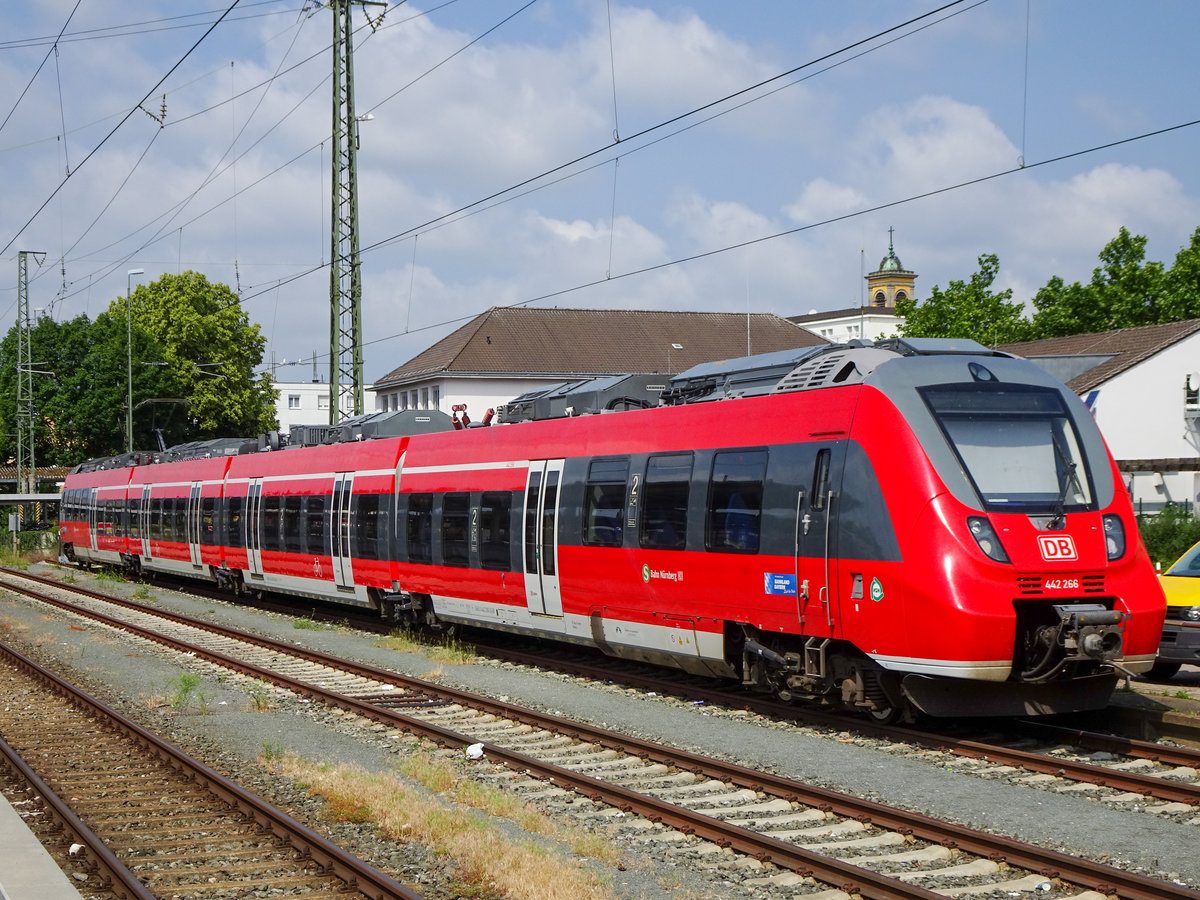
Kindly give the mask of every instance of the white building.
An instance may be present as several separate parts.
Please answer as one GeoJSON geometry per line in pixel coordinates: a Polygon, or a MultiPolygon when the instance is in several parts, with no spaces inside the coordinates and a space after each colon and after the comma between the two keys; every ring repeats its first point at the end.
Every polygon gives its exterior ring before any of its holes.
{"type": "Polygon", "coordinates": [[[1089,406],[1130,489],[1136,506],[1151,512],[1167,502],[1200,502],[1200,318],[1178,322],[1006,345],[997,348],[1030,359],[1066,383],[1089,406]]]}
{"type": "MultiPolygon", "coordinates": [[[[274,385],[280,393],[276,402],[276,413],[280,434],[287,435],[293,425],[323,425],[329,423],[329,384],[321,381],[291,382],[277,381],[274,385]]],[[[367,388],[364,392],[364,411],[372,411],[375,407],[375,395],[373,390],[367,388]]],[[[344,400],[343,418],[354,415],[347,396],[344,400]]]]}

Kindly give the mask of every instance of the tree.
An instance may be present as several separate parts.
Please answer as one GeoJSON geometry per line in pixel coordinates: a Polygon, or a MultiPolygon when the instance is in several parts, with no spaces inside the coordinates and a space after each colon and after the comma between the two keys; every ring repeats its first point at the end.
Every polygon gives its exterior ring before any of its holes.
{"type": "Polygon", "coordinates": [[[1190,244],[1179,251],[1172,266],[1164,275],[1163,295],[1160,306],[1165,321],[1178,321],[1194,318],[1200,318],[1200,226],[1192,234],[1190,244]]]}
{"type": "Polygon", "coordinates": [[[1099,256],[1103,265],[1094,269],[1091,281],[1085,286],[1078,282],[1068,285],[1056,275],[1034,296],[1033,337],[1047,337],[1092,333],[1118,328],[1134,327],[1174,320],[1168,311],[1165,293],[1168,282],[1161,262],[1144,263],[1146,238],[1121,227],[1117,236],[1104,247],[1099,256]]]}
{"type": "MultiPolygon", "coordinates": [[[[186,416],[191,432],[188,439],[228,436],[253,436],[276,427],[274,405],[277,394],[266,374],[256,377],[253,369],[261,363],[266,342],[257,324],[250,324],[237,295],[224,284],[208,282],[203,274],[190,271],[177,275],[166,274],[151,284],[138,286],[130,298],[133,323],[160,355],[148,362],[164,362],[178,398],[187,400],[186,416]]],[[[110,306],[109,315],[124,314],[124,300],[116,300],[110,306]]],[[[147,427],[148,413],[142,412],[137,422],[144,433],[147,427]]],[[[139,412],[139,401],[151,399],[140,393],[134,399],[135,414],[139,412]]]]}
{"type": "Polygon", "coordinates": [[[972,275],[969,282],[950,281],[945,292],[935,285],[927,299],[918,303],[910,297],[897,300],[895,313],[905,321],[900,330],[903,336],[913,337],[970,338],[989,346],[1025,340],[1028,333],[1028,322],[1024,319],[1022,304],[1011,302],[1012,289],[994,292],[990,289],[1000,268],[996,254],[985,254],[978,257],[979,271],[972,275]]]}

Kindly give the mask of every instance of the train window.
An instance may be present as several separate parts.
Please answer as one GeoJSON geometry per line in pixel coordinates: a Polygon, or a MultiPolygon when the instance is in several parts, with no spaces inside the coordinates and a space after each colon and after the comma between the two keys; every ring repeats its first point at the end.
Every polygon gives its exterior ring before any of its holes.
{"type": "Polygon", "coordinates": [[[225,531],[224,544],[229,547],[241,548],[246,546],[243,516],[245,504],[245,497],[228,497],[225,501],[224,519],[225,531]]]}
{"type": "Polygon", "coordinates": [[[141,532],[140,499],[136,499],[130,498],[126,504],[128,512],[126,519],[128,526],[127,533],[131,538],[136,539],[140,538],[141,532]]]}
{"type": "Polygon", "coordinates": [[[541,471],[534,471],[529,473],[529,478],[526,499],[524,530],[525,569],[529,574],[538,572],[537,559],[538,554],[537,543],[537,512],[540,495],[541,471]]]}
{"type": "Polygon", "coordinates": [[[278,496],[267,496],[262,498],[260,549],[275,551],[282,549],[280,538],[280,514],[282,506],[282,499],[278,496]]]}
{"type": "Polygon", "coordinates": [[[464,567],[469,564],[468,543],[468,526],[470,503],[470,495],[466,492],[445,493],[443,500],[442,523],[442,561],[444,565],[464,567]]]}
{"type": "Polygon", "coordinates": [[[481,564],[486,569],[511,572],[511,522],[512,492],[484,492],[481,497],[479,520],[481,564]]]}
{"type": "Polygon", "coordinates": [[[298,495],[291,495],[283,498],[281,521],[281,531],[284,551],[295,553],[303,552],[301,524],[302,497],[298,495]]]}
{"type": "Polygon", "coordinates": [[[706,518],[706,548],[711,551],[724,552],[758,553],[759,544],[763,491],[766,473],[767,452],[763,450],[751,451],[724,451],[716,453],[714,457],[706,518]]]}
{"type": "Polygon", "coordinates": [[[186,542],[188,539],[186,521],[188,503],[185,498],[177,498],[173,500],[174,506],[174,539],[179,542],[186,542]]]}
{"type": "Polygon", "coordinates": [[[1093,508],[1093,493],[1083,448],[1069,412],[1055,389],[979,381],[967,384],[942,385],[921,388],[921,394],[987,509],[1035,512],[1061,512],[1093,508]]]}
{"type": "Polygon", "coordinates": [[[357,558],[375,560],[380,559],[379,544],[380,505],[382,494],[363,494],[354,496],[354,515],[352,516],[353,528],[351,539],[351,555],[357,558]]]}
{"type": "Polygon", "coordinates": [[[329,527],[329,517],[326,511],[326,498],[323,494],[306,497],[304,507],[304,523],[306,550],[310,555],[326,555],[330,554],[329,527]]]}
{"type": "Polygon", "coordinates": [[[147,538],[152,540],[159,541],[162,537],[162,499],[151,499],[148,504],[148,529],[147,538]]]}
{"type": "Polygon", "coordinates": [[[406,533],[407,548],[409,561],[427,563],[432,561],[432,493],[415,493],[409,495],[407,512],[406,533]]]}
{"type": "Polygon", "coordinates": [[[622,530],[625,511],[626,482],[628,478],[629,458],[593,460],[590,464],[586,486],[583,526],[583,542],[588,545],[616,547],[622,545],[622,530]]]}
{"type": "Polygon", "coordinates": [[[811,499],[811,507],[815,510],[820,510],[825,508],[828,499],[830,472],[831,451],[827,447],[818,452],[814,470],[811,499]]]}
{"type": "Polygon", "coordinates": [[[200,543],[204,545],[217,545],[216,520],[216,497],[203,497],[200,502],[200,543]]]}
{"type": "Polygon", "coordinates": [[[648,460],[642,498],[642,521],[639,540],[642,547],[661,549],[684,549],[686,541],[687,515],[692,464],[692,453],[653,456],[648,460]]]}
{"type": "Polygon", "coordinates": [[[557,494],[560,471],[547,471],[546,478],[541,530],[542,534],[542,570],[544,575],[551,576],[555,574],[555,561],[557,555],[554,550],[556,531],[555,526],[557,507],[557,494]]]}

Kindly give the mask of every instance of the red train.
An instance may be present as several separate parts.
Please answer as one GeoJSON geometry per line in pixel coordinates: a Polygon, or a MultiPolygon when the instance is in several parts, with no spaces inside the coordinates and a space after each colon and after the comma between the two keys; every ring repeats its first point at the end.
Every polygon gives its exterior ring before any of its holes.
{"type": "MultiPolygon", "coordinates": [[[[60,537],[68,559],[205,578],[235,591],[266,590],[337,601],[424,625],[462,624],[524,633],[600,648],[605,653],[738,680],[762,689],[890,717],[915,708],[934,715],[1047,713],[1103,707],[1121,671],[1139,673],[1153,665],[1164,616],[1165,601],[1141,542],[1127,492],[1090,413],[1064,386],[1032,364],[964,341],[897,340],[820,348],[701,367],[674,378],[659,407],[572,416],[570,389],[551,419],[147,464],[141,454],[81,465],[66,479],[60,537]]],[[[397,414],[408,422],[445,415],[397,414]]]]}

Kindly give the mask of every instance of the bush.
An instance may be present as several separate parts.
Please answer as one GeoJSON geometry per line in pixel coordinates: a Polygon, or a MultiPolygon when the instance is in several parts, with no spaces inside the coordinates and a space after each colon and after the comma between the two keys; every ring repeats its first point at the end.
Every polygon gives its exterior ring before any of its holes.
{"type": "Polygon", "coordinates": [[[1164,570],[1177,560],[1187,549],[1200,540],[1200,520],[1193,518],[1189,509],[1181,504],[1168,503],[1158,515],[1138,515],[1139,531],[1152,561],[1161,564],[1164,570]]]}

